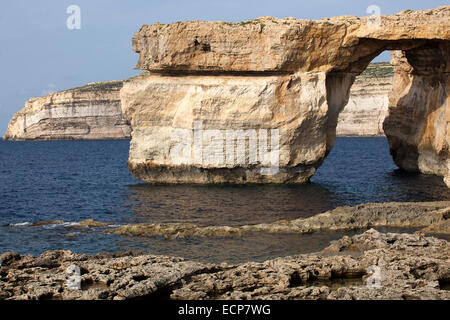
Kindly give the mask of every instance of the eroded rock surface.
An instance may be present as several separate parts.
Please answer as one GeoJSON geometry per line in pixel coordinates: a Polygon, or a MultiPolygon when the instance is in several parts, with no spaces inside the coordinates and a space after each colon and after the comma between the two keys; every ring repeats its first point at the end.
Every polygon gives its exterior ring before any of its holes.
{"type": "Polygon", "coordinates": [[[0,299],[29,299],[128,299],[158,296],[158,291],[165,287],[169,287],[177,283],[182,279],[201,272],[207,272],[213,267],[195,262],[185,261],[180,258],[148,255],[122,254],[113,255],[109,254],[101,254],[94,256],[89,256],[60,250],[46,252],[38,257],[13,253],[7,253],[0,255],[2,262],[0,269],[0,299]],[[66,286],[66,269],[73,265],[79,266],[81,273],[81,290],[69,290],[66,286]]]}
{"type": "MultiPolygon", "coordinates": [[[[63,92],[59,92],[46,97],[30,99],[25,108],[21,110],[11,119],[9,127],[3,138],[7,140],[49,140],[72,139],[129,139],[131,132],[130,124],[123,118],[120,102],[119,89],[126,80],[92,84],[79,88],[68,90],[72,95],[63,92]],[[58,97],[56,102],[53,97],[58,97]]],[[[356,78],[355,83],[351,89],[349,102],[339,117],[337,136],[373,136],[384,135],[382,128],[382,122],[387,114],[388,102],[388,93],[392,86],[392,67],[388,63],[371,64],[364,73],[356,78]]]]}
{"type": "Polygon", "coordinates": [[[315,173],[316,168],[327,155],[327,142],[324,134],[327,110],[325,100],[326,92],[325,75],[320,73],[299,73],[285,76],[206,75],[200,76],[172,76],[153,74],[125,83],[120,95],[125,117],[130,120],[133,129],[130,149],[129,168],[136,178],[150,182],[183,183],[247,183],[256,182],[293,183],[304,182],[315,173]],[[277,166],[277,174],[262,174],[263,169],[272,166],[277,166]]]}
{"type": "MultiPolygon", "coordinates": [[[[412,82],[416,81],[418,85],[413,87],[397,83],[391,97],[391,111],[397,105],[402,113],[404,101],[411,109],[414,104],[399,98],[411,91],[411,99],[420,93],[420,100],[430,106],[417,114],[417,118],[426,119],[434,109],[448,105],[448,70],[450,31],[450,6],[422,11],[406,11],[390,16],[357,18],[346,16],[317,21],[265,17],[240,23],[197,21],[143,26],[133,40],[133,49],[140,54],[137,68],[148,70],[150,74],[126,83],[121,91],[122,108],[133,129],[128,167],[136,178],[149,182],[195,183],[303,183],[311,177],[333,147],[339,114],[349,100],[350,89],[357,75],[364,71],[371,60],[384,50],[401,50],[414,71],[408,73],[412,82]]],[[[442,160],[447,157],[444,142],[441,148],[426,148],[436,156],[437,166],[415,166],[422,172],[444,175],[442,160]]],[[[428,136],[440,136],[439,141],[446,141],[447,134],[438,127],[428,126],[428,136]]],[[[401,143],[391,143],[391,149],[408,153],[415,148],[403,148],[401,143]]],[[[396,125],[388,121],[384,129],[396,125]]],[[[403,161],[395,161],[403,168],[403,161]]],[[[441,114],[439,121],[446,122],[441,114]]]]}
{"type": "Polygon", "coordinates": [[[319,20],[303,20],[292,18],[281,19],[270,17],[263,17],[253,20],[236,23],[231,23],[220,21],[194,21],[163,24],[143,25],[132,40],[133,49],[140,54],[137,65],[138,69],[160,72],[180,71],[196,73],[200,71],[213,72],[257,73],[274,72],[281,73],[349,71],[361,73],[371,60],[384,50],[388,50],[401,45],[405,50],[423,45],[429,39],[449,40],[448,18],[450,8],[447,6],[429,10],[419,11],[406,10],[395,15],[381,16],[378,20],[373,17],[342,16],[319,20]]]}
{"type": "Polygon", "coordinates": [[[137,298],[204,299],[450,299],[448,284],[450,280],[450,247],[447,241],[416,234],[382,234],[372,229],[363,234],[334,241],[323,252],[274,259],[260,263],[249,262],[237,265],[222,264],[218,265],[205,264],[171,257],[133,254],[88,256],[65,251],[48,251],[37,257],[8,253],[0,254],[0,299],[133,299],[137,298]],[[66,286],[66,269],[75,265],[81,269],[81,290],[69,290],[66,286]]]}
{"type": "Polygon", "coordinates": [[[192,277],[190,281],[172,293],[171,298],[182,299],[450,299],[450,292],[443,289],[450,276],[450,266],[448,242],[418,235],[396,234],[381,234],[374,230],[370,230],[361,235],[352,237],[345,237],[333,243],[321,253],[281,258],[260,263],[245,263],[234,268],[210,274],[202,274],[192,277]],[[373,275],[366,271],[379,269],[378,285],[367,287],[367,279],[373,275]]]}

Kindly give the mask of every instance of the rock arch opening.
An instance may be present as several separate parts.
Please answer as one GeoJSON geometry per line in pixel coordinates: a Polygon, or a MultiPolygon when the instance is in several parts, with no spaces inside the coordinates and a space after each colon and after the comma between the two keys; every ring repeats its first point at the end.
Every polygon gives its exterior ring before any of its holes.
{"type": "Polygon", "coordinates": [[[383,127],[384,120],[387,115],[389,102],[388,95],[392,90],[393,82],[393,67],[390,62],[391,58],[390,51],[385,51],[370,63],[366,70],[356,78],[351,88],[348,102],[344,108],[339,114],[336,135],[343,137],[385,137],[383,127]]]}
{"type": "MultiPolygon", "coordinates": [[[[449,147],[448,124],[450,119],[449,102],[449,95],[450,41],[432,40],[420,40],[415,43],[410,41],[390,41],[385,44],[376,40],[378,46],[391,50],[392,58],[391,62],[394,68],[394,77],[392,90],[389,94],[389,105],[388,114],[383,123],[383,129],[388,140],[392,157],[398,167],[407,171],[440,175],[448,182],[449,147]]],[[[367,66],[368,57],[364,57],[345,70],[332,71],[327,76],[326,84],[327,88],[327,98],[329,106],[329,119],[327,125],[327,149],[332,148],[336,134],[335,129],[338,115],[347,103],[351,86],[356,75],[360,74],[362,68],[367,66]]],[[[368,54],[369,59],[379,53],[379,49],[375,48],[374,53],[368,54]]]]}

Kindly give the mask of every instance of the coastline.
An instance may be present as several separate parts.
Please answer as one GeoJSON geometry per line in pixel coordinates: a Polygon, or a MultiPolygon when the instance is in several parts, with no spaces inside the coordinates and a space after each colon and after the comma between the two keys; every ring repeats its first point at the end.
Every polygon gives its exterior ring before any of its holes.
{"type": "MultiPolygon", "coordinates": [[[[450,5],[418,11],[416,7],[392,14],[394,5],[369,5],[365,17],[357,6],[344,15],[314,20],[321,8],[300,10],[310,18],[264,16],[240,22],[226,22],[237,8],[214,8],[212,4],[176,9],[162,5],[112,6],[109,12],[85,4],[68,6],[66,26],[74,36],[63,33],[63,8],[42,4],[35,8],[9,8],[12,14],[5,34],[11,45],[5,57],[5,103],[22,106],[10,119],[0,147],[0,300],[176,300],[186,305],[178,315],[203,315],[187,312],[191,300],[265,300],[269,308],[271,300],[450,300],[450,117],[448,93],[450,82],[450,5]],[[127,60],[130,54],[138,54],[135,69],[143,72],[128,79],[96,82],[57,92],[52,90],[129,73],[127,60]],[[127,30],[150,14],[150,20],[130,36],[127,30]],[[122,51],[123,38],[133,50],[122,51]],[[59,141],[59,143],[24,143],[29,142],[59,141]],[[213,20],[191,20],[195,16],[213,20]],[[45,39],[38,34],[45,29],[45,39]]],[[[239,16],[247,16],[245,5],[240,5],[239,16]]],[[[201,306],[208,319],[212,310],[201,306]]],[[[246,9],[254,16],[253,4],[246,9]]],[[[326,12],[337,11],[331,4],[326,12]]],[[[272,9],[267,14],[282,14],[272,9]]]]}
{"type": "Polygon", "coordinates": [[[2,263],[0,267],[0,299],[15,300],[110,300],[143,299],[201,300],[218,299],[258,299],[359,300],[384,299],[399,300],[422,299],[450,299],[448,287],[450,280],[450,263],[448,256],[450,245],[448,241],[416,234],[383,234],[371,229],[362,234],[333,241],[322,252],[284,257],[266,261],[261,263],[251,262],[236,265],[226,264],[206,264],[169,256],[141,255],[132,253],[85,255],[62,250],[45,252],[38,257],[8,253],[1,255],[2,263]],[[81,269],[81,286],[79,290],[71,290],[66,287],[67,270],[75,266],[81,269]],[[381,276],[374,285],[370,285],[374,267],[381,276]]]}
{"type": "MultiPolygon", "coordinates": [[[[317,224],[316,233],[326,229],[335,230],[337,225],[359,218],[366,223],[355,223],[358,230],[369,229],[363,233],[331,242],[326,248],[319,252],[283,257],[260,262],[250,262],[235,264],[222,263],[215,264],[186,260],[182,258],[148,254],[126,253],[85,255],[64,250],[48,251],[37,257],[8,252],[0,255],[0,299],[16,300],[41,299],[71,300],[76,299],[106,299],[111,300],[159,298],[164,299],[365,299],[450,299],[448,287],[450,280],[450,244],[447,240],[426,236],[421,231],[413,234],[397,233],[382,233],[370,228],[385,225],[392,225],[389,218],[398,226],[433,224],[437,216],[439,225],[449,229],[449,213],[450,207],[448,202],[433,202],[429,203],[407,203],[363,204],[353,207],[342,207],[305,219],[273,223],[271,228],[259,227],[259,231],[276,232],[296,232],[292,230],[283,230],[285,226],[310,227],[306,232],[313,232],[317,224]],[[66,270],[75,265],[81,269],[81,290],[69,290],[66,285],[66,270]],[[381,274],[380,286],[375,288],[367,284],[372,274],[369,269],[372,265],[378,267],[381,274]]],[[[105,226],[98,222],[88,221],[83,226],[105,226]]],[[[225,234],[193,234],[190,236],[228,236],[225,234]]],[[[424,232],[437,230],[425,228],[424,232]]]]}

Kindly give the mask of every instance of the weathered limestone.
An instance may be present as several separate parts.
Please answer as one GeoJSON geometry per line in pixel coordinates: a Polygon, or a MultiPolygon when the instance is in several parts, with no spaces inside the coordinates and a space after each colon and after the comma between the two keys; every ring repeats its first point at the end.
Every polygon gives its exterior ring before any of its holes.
{"type": "Polygon", "coordinates": [[[371,60],[384,50],[388,50],[400,46],[404,48],[421,46],[429,39],[437,39],[448,40],[449,34],[448,25],[449,6],[423,11],[406,11],[390,16],[381,16],[379,25],[374,17],[341,16],[319,21],[309,20],[300,20],[292,18],[281,19],[265,17],[239,23],[230,23],[219,21],[202,21],[180,22],[168,25],[158,23],[143,26],[132,41],[133,49],[140,54],[136,68],[156,72],[172,72],[177,71],[197,73],[201,71],[250,73],[273,72],[279,73],[349,71],[361,73],[371,60]],[[393,41],[401,43],[390,43],[386,41],[393,41]]]}
{"type": "Polygon", "coordinates": [[[210,264],[188,261],[178,258],[161,256],[124,254],[110,255],[101,254],[93,256],[78,254],[67,251],[48,251],[36,257],[14,253],[0,254],[0,299],[16,300],[43,299],[99,299],[116,300],[141,298],[198,299],[385,299],[450,299],[448,288],[450,277],[450,242],[417,234],[383,234],[371,229],[362,234],[334,241],[321,252],[274,259],[260,263],[250,262],[235,265],[227,264],[210,264]],[[80,268],[81,290],[72,290],[67,287],[66,270],[75,266],[80,268]]]}
{"type": "MultiPolygon", "coordinates": [[[[158,24],[142,27],[133,40],[133,49],[140,54],[137,68],[148,70],[150,74],[126,83],[121,91],[122,108],[133,129],[129,161],[129,169],[139,179],[149,182],[192,183],[299,183],[308,181],[333,147],[339,114],[349,100],[350,88],[358,74],[364,71],[371,60],[384,50],[402,50],[412,67],[411,81],[425,82],[426,88],[434,83],[438,86],[430,91],[417,86],[422,98],[431,105],[418,117],[427,118],[429,111],[443,105],[447,95],[448,79],[444,75],[448,70],[450,30],[450,6],[423,11],[405,11],[396,15],[376,17],[339,17],[320,21],[288,19],[278,19],[267,17],[240,23],[191,21],[166,25],[158,24]],[[429,73],[437,70],[441,73],[432,82],[429,73]],[[227,131],[238,135],[238,139],[227,139],[227,131]]],[[[443,137],[441,148],[428,148],[438,165],[416,165],[421,172],[445,175],[443,160],[448,155],[437,150],[445,150],[446,141],[443,137]]],[[[391,111],[395,100],[400,111],[403,99],[396,99],[409,91],[400,92],[400,85],[397,80],[391,99],[391,111]]],[[[448,133],[429,128],[430,135],[446,137],[448,133]]],[[[402,143],[390,143],[394,153],[402,143]]],[[[391,122],[387,121],[384,129],[388,131],[391,122]]],[[[403,168],[402,161],[396,161],[403,168]]]]}
{"type": "Polygon", "coordinates": [[[444,180],[450,187],[450,163],[449,154],[450,132],[450,102],[449,98],[450,86],[450,43],[436,42],[429,45],[402,53],[398,52],[392,56],[395,72],[394,85],[389,104],[389,114],[384,123],[384,129],[389,141],[392,156],[398,166],[409,171],[417,171],[444,176],[444,180]]]}
{"type": "Polygon", "coordinates": [[[397,300],[418,299],[450,299],[450,294],[446,287],[450,273],[448,241],[414,235],[400,234],[381,234],[372,229],[363,234],[352,237],[346,237],[334,242],[319,254],[309,254],[280,258],[260,263],[247,263],[228,269],[214,273],[196,275],[174,290],[170,297],[174,299],[324,299],[334,300],[385,299],[397,300]]]}
{"type": "Polygon", "coordinates": [[[39,140],[78,139],[122,139],[129,138],[131,130],[128,121],[123,117],[120,104],[119,93],[122,86],[122,81],[111,81],[107,82],[95,83],[81,87],[54,93],[43,97],[33,98],[27,101],[24,108],[17,112],[11,120],[6,133],[3,138],[7,140],[39,140]]]}
{"type": "MultiPolygon", "coordinates": [[[[25,108],[21,110],[11,119],[9,127],[3,138],[7,140],[25,140],[94,139],[129,139],[131,131],[128,121],[118,117],[121,112],[119,90],[125,80],[90,84],[86,86],[52,94],[46,97],[31,99],[28,105],[33,104],[32,108],[25,108]],[[67,91],[79,93],[67,97],[67,91]],[[59,102],[55,102],[54,97],[58,97],[59,102]],[[47,104],[50,98],[52,105],[47,104]],[[54,111],[58,110],[57,116],[54,111]]],[[[387,114],[388,104],[388,93],[392,86],[392,68],[389,63],[371,64],[363,74],[357,77],[351,90],[349,102],[339,117],[337,132],[337,136],[371,136],[384,135],[382,128],[382,122],[387,114]]]]}
{"type": "Polygon", "coordinates": [[[168,76],[155,74],[125,83],[120,95],[125,117],[129,119],[133,128],[129,165],[130,169],[137,178],[145,181],[182,183],[197,182],[203,183],[288,182],[304,182],[313,175],[317,166],[325,157],[327,150],[325,130],[327,109],[324,98],[326,94],[325,75],[321,73],[300,73],[284,76],[213,76],[168,76]],[[266,157],[273,158],[262,148],[270,148],[274,141],[280,157],[276,159],[280,168],[277,174],[260,174],[266,157]],[[199,135],[204,134],[197,143],[193,126],[196,120],[199,124],[199,135]],[[272,129],[280,129],[279,140],[272,136],[272,129]],[[244,157],[245,163],[239,164],[239,155],[244,157]],[[246,151],[238,153],[241,145],[246,151]],[[251,146],[254,146],[254,161],[252,155],[251,146]],[[212,135],[208,142],[207,133],[212,135]],[[245,148],[247,137],[249,146],[245,148]],[[213,150],[206,155],[208,149],[213,150]]]}
{"type": "Polygon", "coordinates": [[[367,69],[360,75],[356,77],[355,81],[351,88],[349,100],[343,111],[339,115],[336,131],[336,136],[384,136],[383,125],[384,120],[388,114],[388,110],[389,102],[388,95],[392,88],[393,82],[393,67],[388,63],[378,63],[369,65],[367,69]]]}

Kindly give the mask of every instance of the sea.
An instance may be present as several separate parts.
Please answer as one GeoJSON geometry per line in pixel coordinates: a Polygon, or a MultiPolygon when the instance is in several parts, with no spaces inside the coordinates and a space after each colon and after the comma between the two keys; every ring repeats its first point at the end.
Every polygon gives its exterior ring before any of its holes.
{"type": "MultiPolygon", "coordinates": [[[[99,227],[77,228],[78,222],[89,219],[108,223],[108,228],[137,223],[190,223],[202,226],[216,225],[233,226],[263,223],[307,217],[341,206],[372,202],[450,200],[450,191],[438,176],[403,172],[393,163],[386,138],[337,138],[332,151],[309,183],[298,185],[182,185],[146,184],[132,177],[127,167],[129,140],[81,141],[30,141],[18,142],[0,141],[0,253],[10,251],[26,254],[38,255],[47,250],[70,250],[78,253],[93,254],[105,252],[124,252],[129,251],[181,257],[198,261],[238,263],[248,261],[262,261],[276,257],[320,251],[332,240],[362,232],[361,230],[349,232],[325,232],[306,234],[252,232],[237,236],[209,236],[182,238],[169,238],[161,235],[135,236],[111,234],[99,227]]],[[[380,228],[380,232],[413,232],[414,230],[394,228],[380,228]]]]}

